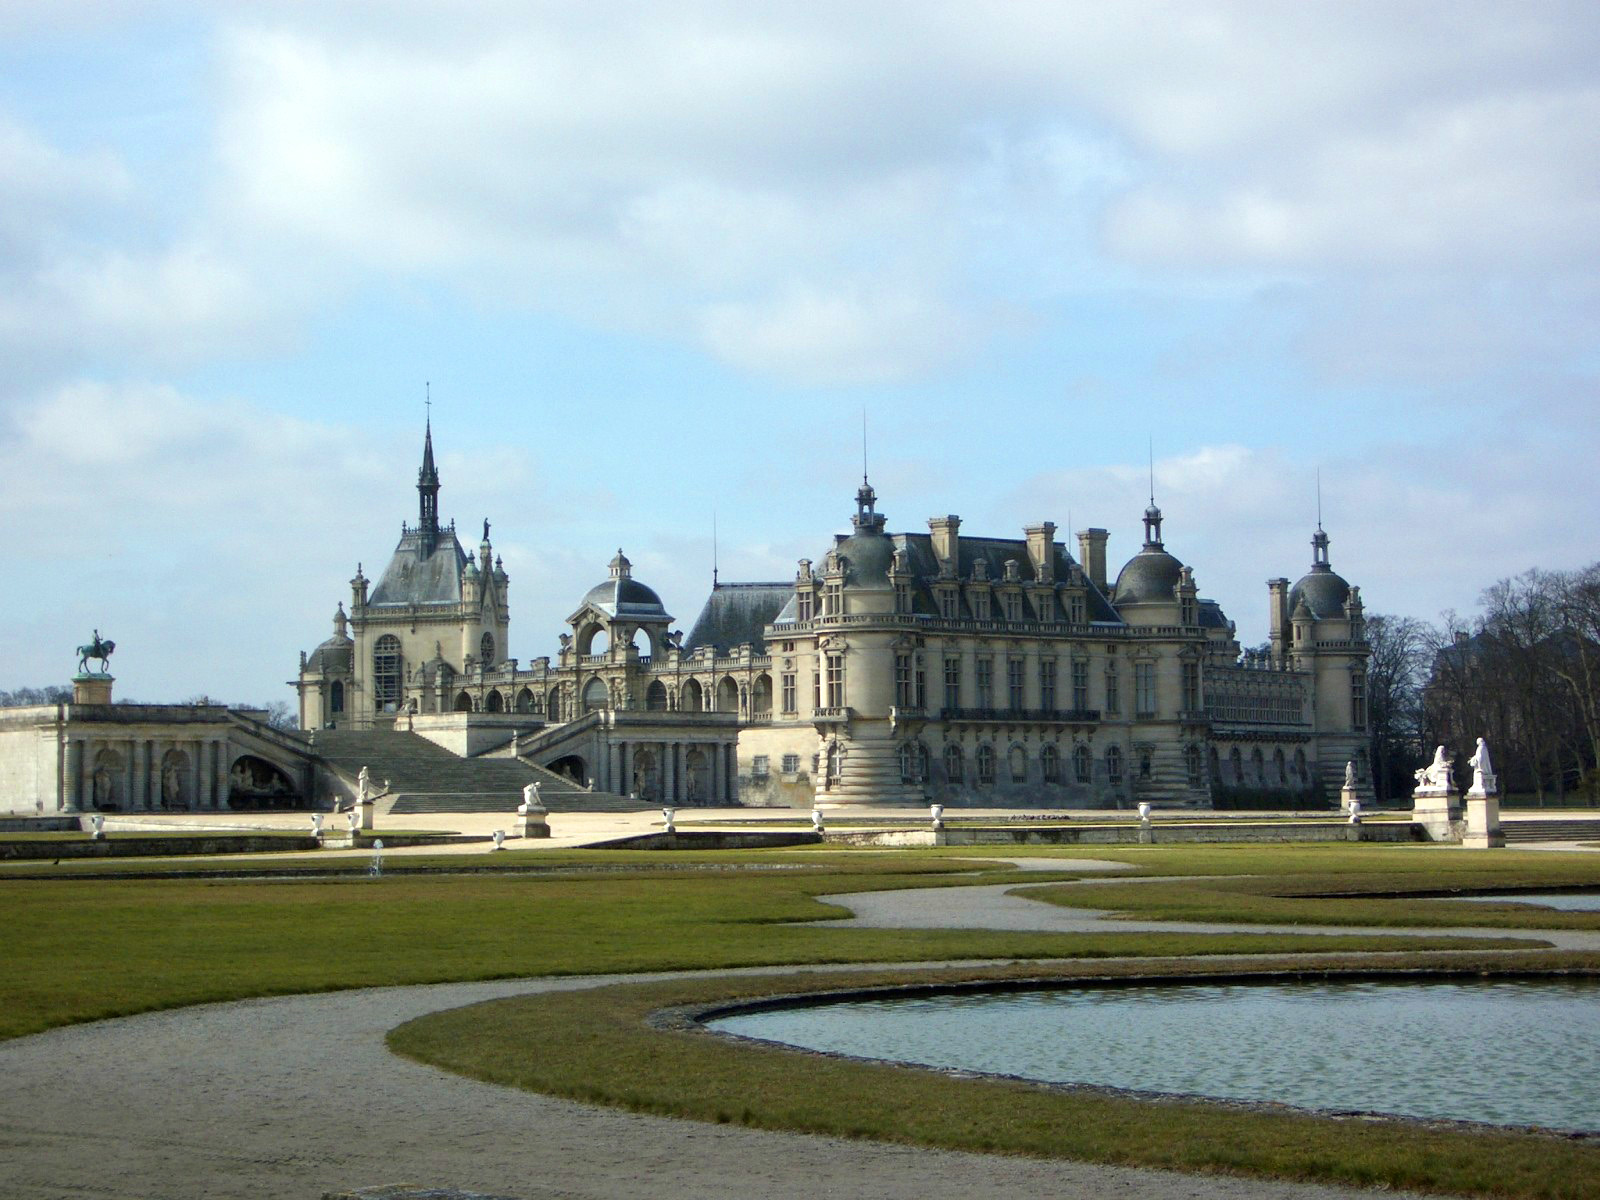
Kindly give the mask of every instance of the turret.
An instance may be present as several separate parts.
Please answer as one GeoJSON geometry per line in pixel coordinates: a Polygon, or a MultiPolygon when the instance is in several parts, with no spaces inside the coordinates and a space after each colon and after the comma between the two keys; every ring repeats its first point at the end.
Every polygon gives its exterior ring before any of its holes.
{"type": "Polygon", "coordinates": [[[436,547],[439,529],[438,520],[438,493],[440,486],[431,439],[431,416],[426,422],[424,453],[418,476],[417,489],[419,493],[419,530],[423,558],[431,555],[436,547]]]}

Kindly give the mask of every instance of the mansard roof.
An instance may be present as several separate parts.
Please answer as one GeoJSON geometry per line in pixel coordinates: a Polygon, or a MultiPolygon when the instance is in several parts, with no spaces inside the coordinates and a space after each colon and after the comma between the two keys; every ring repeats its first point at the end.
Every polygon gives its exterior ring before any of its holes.
{"type": "MultiPolygon", "coordinates": [[[[984,561],[989,583],[1003,584],[1007,560],[1016,560],[1020,581],[1033,584],[1037,578],[1026,540],[976,537],[962,534],[959,540],[956,574],[961,581],[971,580],[976,562],[984,561]]],[[[931,534],[903,533],[892,535],[896,548],[905,552],[917,587],[922,593],[939,579],[939,561],[934,553],[931,534]]],[[[1085,575],[1082,580],[1087,590],[1087,619],[1092,622],[1123,623],[1102,592],[1085,575]]],[[[1054,577],[1058,586],[1068,580],[1076,562],[1060,543],[1052,543],[1054,577]]],[[[925,611],[936,611],[930,595],[927,600],[925,611]]]]}
{"type": "Polygon", "coordinates": [[[686,653],[710,645],[719,653],[727,653],[739,645],[750,644],[754,653],[766,653],[763,629],[775,620],[793,598],[795,589],[792,582],[778,583],[739,583],[715,585],[683,646],[686,653]]]}
{"type": "Polygon", "coordinates": [[[461,599],[463,572],[469,560],[456,537],[453,524],[439,529],[436,546],[431,554],[425,552],[425,531],[407,527],[379,581],[369,594],[368,606],[394,606],[459,604],[461,599]]]}

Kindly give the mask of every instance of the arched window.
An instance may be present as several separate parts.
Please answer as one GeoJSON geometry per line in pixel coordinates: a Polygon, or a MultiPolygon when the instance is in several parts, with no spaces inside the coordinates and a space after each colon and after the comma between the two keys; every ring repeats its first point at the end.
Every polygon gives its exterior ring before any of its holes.
{"type": "Polygon", "coordinates": [[[827,774],[826,779],[827,786],[832,787],[839,781],[842,773],[842,765],[843,753],[841,745],[836,741],[832,741],[828,747],[826,761],[827,774]]]}
{"type": "Polygon", "coordinates": [[[943,752],[944,768],[948,783],[959,786],[964,783],[964,761],[961,747],[955,743],[947,743],[943,752]]]}
{"type": "Polygon", "coordinates": [[[397,711],[400,699],[402,678],[401,645],[396,635],[386,634],[379,638],[374,648],[373,667],[373,690],[374,704],[378,711],[387,712],[397,711]]]}
{"type": "Polygon", "coordinates": [[[484,669],[494,665],[496,648],[494,636],[489,632],[484,632],[480,641],[480,661],[484,669]]]}
{"type": "Polygon", "coordinates": [[[1185,748],[1184,755],[1188,784],[1192,787],[1199,787],[1203,781],[1203,768],[1204,758],[1200,747],[1195,744],[1190,744],[1185,748]]]}
{"type": "Polygon", "coordinates": [[[1119,784],[1123,777],[1123,756],[1120,747],[1114,745],[1107,748],[1105,755],[1108,781],[1113,784],[1119,784]]]}
{"type": "Polygon", "coordinates": [[[652,681],[646,690],[646,710],[651,711],[666,711],[668,707],[668,701],[666,687],[660,679],[652,681]]]}
{"type": "Polygon", "coordinates": [[[1297,748],[1294,755],[1294,766],[1295,780],[1297,784],[1304,785],[1308,778],[1306,757],[1303,749],[1297,748]]]}
{"type": "Polygon", "coordinates": [[[929,777],[929,750],[925,743],[919,742],[914,744],[915,754],[914,763],[917,782],[927,783],[929,777]]]}
{"type": "Polygon", "coordinates": [[[563,720],[563,710],[561,702],[561,694],[559,686],[551,688],[548,693],[547,708],[547,718],[553,722],[559,722],[563,720]]]}
{"type": "Polygon", "coordinates": [[[1244,774],[1242,753],[1239,747],[1234,747],[1229,753],[1230,781],[1235,785],[1242,785],[1244,781],[1244,774]]]}
{"type": "Polygon", "coordinates": [[[344,686],[342,681],[334,681],[330,687],[329,712],[336,715],[344,712],[344,686]]]}
{"type": "Polygon", "coordinates": [[[515,703],[516,711],[522,713],[531,713],[534,709],[535,697],[529,688],[524,687],[517,695],[515,703]]]}
{"type": "Polygon", "coordinates": [[[915,753],[912,743],[902,743],[898,750],[898,754],[900,773],[900,781],[904,784],[917,783],[915,753]]]}
{"type": "Polygon", "coordinates": [[[504,711],[504,701],[500,692],[496,690],[490,692],[487,697],[485,704],[486,711],[493,713],[499,713],[504,711]]]}
{"type": "Polygon", "coordinates": [[[1013,744],[1008,752],[1009,766],[1012,783],[1025,783],[1027,776],[1027,758],[1025,749],[1019,744],[1013,744]]]}
{"type": "Polygon", "coordinates": [[[1258,746],[1252,753],[1252,765],[1253,783],[1258,787],[1264,786],[1266,782],[1266,775],[1264,753],[1258,746]]]}
{"type": "Polygon", "coordinates": [[[1092,776],[1092,765],[1091,752],[1088,746],[1080,743],[1073,750],[1074,779],[1078,784],[1087,784],[1091,782],[1092,776]]]}
{"type": "Polygon", "coordinates": [[[1059,782],[1059,753],[1055,744],[1045,744],[1041,750],[1041,766],[1043,779],[1046,784],[1054,784],[1059,782]]]}
{"type": "Polygon", "coordinates": [[[598,677],[594,677],[585,685],[582,695],[582,700],[584,711],[594,711],[607,708],[609,703],[609,692],[604,681],[598,677]]]}
{"type": "Polygon", "coordinates": [[[1280,786],[1288,784],[1287,766],[1284,750],[1280,747],[1274,751],[1274,761],[1276,781],[1280,786]]]}
{"type": "Polygon", "coordinates": [[[993,747],[986,742],[978,747],[976,758],[977,762],[977,781],[979,785],[992,785],[995,778],[995,759],[993,747]]]}
{"type": "Polygon", "coordinates": [[[1138,760],[1139,776],[1141,780],[1147,781],[1151,779],[1153,771],[1153,754],[1149,748],[1141,748],[1138,752],[1138,760]]]}

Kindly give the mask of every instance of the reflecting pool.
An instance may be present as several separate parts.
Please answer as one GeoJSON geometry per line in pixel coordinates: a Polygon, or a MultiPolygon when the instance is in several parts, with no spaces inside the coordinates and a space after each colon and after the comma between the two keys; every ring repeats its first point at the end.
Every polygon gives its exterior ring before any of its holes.
{"type": "Polygon", "coordinates": [[[1288,983],[1093,987],[875,1000],[731,1016],[710,1022],[711,1028],[826,1051],[934,1066],[1147,1091],[1284,1103],[1299,1106],[1600,1131],[1600,980],[1288,983]]]}
{"type": "Polygon", "coordinates": [[[1492,903],[1515,903],[1569,911],[1600,911],[1600,892],[1564,893],[1539,893],[1518,892],[1512,893],[1451,897],[1461,901],[1492,903]]]}

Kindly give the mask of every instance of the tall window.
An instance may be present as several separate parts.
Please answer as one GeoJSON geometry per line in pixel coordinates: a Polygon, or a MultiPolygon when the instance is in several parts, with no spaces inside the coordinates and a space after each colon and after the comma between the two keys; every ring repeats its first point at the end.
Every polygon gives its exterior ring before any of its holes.
{"type": "Polygon", "coordinates": [[[938,601],[940,614],[944,619],[953,620],[958,618],[960,609],[958,592],[952,588],[940,588],[938,595],[938,601]]]}
{"type": "Polygon", "coordinates": [[[1091,752],[1086,744],[1079,744],[1073,750],[1074,778],[1078,784],[1087,784],[1091,782],[1092,774],[1092,765],[1091,752]]]}
{"type": "Polygon", "coordinates": [[[1079,626],[1085,622],[1085,602],[1082,594],[1071,594],[1068,599],[1068,622],[1079,626]]]}
{"type": "Polygon", "coordinates": [[[823,595],[823,617],[840,615],[842,611],[842,585],[836,583],[824,584],[823,595]]]}
{"type": "Polygon", "coordinates": [[[1196,599],[1192,596],[1186,595],[1180,598],[1180,620],[1183,625],[1190,626],[1196,624],[1197,618],[1196,599]]]}
{"type": "Polygon", "coordinates": [[[1059,782],[1059,754],[1055,744],[1045,744],[1041,750],[1041,766],[1043,779],[1046,784],[1054,784],[1059,782]]]}
{"type": "Polygon", "coordinates": [[[340,681],[333,681],[330,691],[329,711],[334,714],[341,714],[344,710],[344,684],[340,681]]]}
{"type": "Polygon", "coordinates": [[[993,784],[995,777],[995,759],[993,747],[987,743],[979,745],[976,756],[977,768],[977,781],[979,785],[988,785],[993,784]]]}
{"type": "Polygon", "coordinates": [[[482,666],[486,668],[494,665],[496,646],[494,636],[489,632],[485,632],[482,636],[480,642],[480,661],[482,666]]]}
{"type": "Polygon", "coordinates": [[[1022,659],[1011,658],[1007,661],[1009,707],[1016,712],[1024,709],[1024,675],[1025,665],[1022,659]]]}
{"type": "Polygon", "coordinates": [[[1280,746],[1274,753],[1274,762],[1276,781],[1280,786],[1287,785],[1288,781],[1286,758],[1283,750],[1280,746]]]}
{"type": "Polygon", "coordinates": [[[944,662],[944,707],[949,710],[955,710],[961,707],[961,660],[957,657],[945,657],[944,662]]]}
{"type": "Polygon", "coordinates": [[[797,773],[799,769],[799,755],[796,753],[787,753],[782,756],[781,767],[784,774],[792,775],[797,773]]]}
{"type": "Polygon", "coordinates": [[[1120,711],[1120,681],[1116,663],[1108,663],[1105,670],[1105,710],[1108,715],[1117,715],[1120,711]]]}
{"type": "Polygon", "coordinates": [[[770,758],[766,755],[755,755],[752,760],[752,778],[758,780],[765,780],[769,777],[770,767],[770,758]]]}
{"type": "Polygon", "coordinates": [[[1005,619],[1010,622],[1020,622],[1022,618],[1022,596],[1018,593],[1006,593],[1003,597],[1003,603],[1005,614],[1005,619]]]}
{"type": "Polygon", "coordinates": [[[1045,712],[1053,712],[1056,707],[1056,679],[1057,665],[1055,659],[1040,659],[1039,668],[1040,706],[1045,712]]]}
{"type": "Polygon", "coordinates": [[[988,658],[979,658],[976,663],[976,680],[977,704],[979,708],[990,709],[994,708],[993,683],[993,660],[988,658]]]}
{"type": "Polygon", "coordinates": [[[944,768],[947,780],[950,784],[958,786],[962,785],[964,781],[964,762],[961,747],[954,743],[948,743],[945,747],[943,753],[944,768]]]}
{"type": "Polygon", "coordinates": [[[1203,758],[1201,748],[1195,744],[1190,744],[1185,748],[1184,755],[1188,784],[1192,787],[1199,787],[1203,781],[1203,758]]]}
{"type": "Polygon", "coordinates": [[[1138,752],[1138,760],[1139,776],[1141,780],[1146,781],[1152,779],[1153,765],[1153,752],[1148,748],[1141,748],[1138,752]]]}
{"type": "Polygon", "coordinates": [[[1089,708],[1088,687],[1089,666],[1087,660],[1077,659],[1072,662],[1071,668],[1072,674],[1072,708],[1081,711],[1089,708]]]}
{"type": "Polygon", "coordinates": [[[1183,710],[1196,713],[1200,708],[1200,667],[1199,663],[1185,662],[1182,666],[1183,710]]]}
{"type": "Polygon", "coordinates": [[[896,653],[895,658],[895,682],[896,706],[902,709],[910,709],[913,705],[914,697],[912,675],[912,661],[910,653],[896,653]]]}
{"type": "Polygon", "coordinates": [[[1027,755],[1023,746],[1013,743],[1008,752],[1008,756],[1011,779],[1013,783],[1025,783],[1027,778],[1027,755]]]}
{"type": "Polygon", "coordinates": [[[912,603],[910,585],[898,582],[895,586],[896,613],[910,613],[912,609],[912,603]]]}
{"type": "Polygon", "coordinates": [[[1142,717],[1154,716],[1156,712],[1156,696],[1154,664],[1150,662],[1137,662],[1135,668],[1136,714],[1142,717]]]}
{"type": "Polygon", "coordinates": [[[1366,683],[1364,672],[1357,671],[1351,674],[1351,711],[1352,727],[1358,731],[1365,731],[1367,724],[1366,683]]]}
{"type": "Polygon", "coordinates": [[[787,714],[794,714],[797,710],[797,699],[796,676],[795,672],[786,672],[781,675],[781,697],[782,711],[787,714]]]}
{"type": "Polygon", "coordinates": [[[1055,618],[1055,606],[1053,593],[1044,592],[1037,595],[1036,606],[1039,620],[1043,622],[1053,622],[1055,618]]]}
{"type": "Polygon", "coordinates": [[[1107,748],[1105,756],[1108,782],[1118,784],[1122,782],[1123,774],[1123,756],[1120,747],[1114,745],[1107,748]]]}
{"type": "Polygon", "coordinates": [[[800,590],[797,594],[797,617],[799,621],[808,621],[812,619],[813,613],[814,598],[810,588],[800,590]]]}
{"type": "Polygon", "coordinates": [[[926,679],[922,656],[918,655],[915,660],[914,677],[914,706],[919,710],[925,709],[927,703],[926,692],[926,679]]]}
{"type": "Polygon", "coordinates": [[[900,773],[900,781],[904,784],[909,784],[917,782],[916,770],[915,751],[912,743],[906,742],[899,747],[898,754],[900,773]]]}
{"type": "Polygon", "coordinates": [[[401,647],[399,639],[395,635],[386,634],[379,638],[375,646],[373,664],[373,689],[374,703],[378,711],[389,712],[397,711],[401,693],[401,647]]]}
{"type": "Polygon", "coordinates": [[[844,701],[844,671],[843,656],[839,654],[828,654],[826,658],[827,700],[827,708],[842,708],[844,701]]]}
{"type": "Polygon", "coordinates": [[[990,595],[987,590],[975,589],[969,595],[969,603],[974,619],[985,621],[990,618],[990,595]]]}
{"type": "Polygon", "coordinates": [[[826,758],[826,786],[831,787],[838,782],[842,773],[842,761],[843,753],[841,745],[836,741],[829,743],[826,758]]]}

